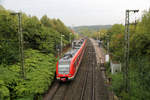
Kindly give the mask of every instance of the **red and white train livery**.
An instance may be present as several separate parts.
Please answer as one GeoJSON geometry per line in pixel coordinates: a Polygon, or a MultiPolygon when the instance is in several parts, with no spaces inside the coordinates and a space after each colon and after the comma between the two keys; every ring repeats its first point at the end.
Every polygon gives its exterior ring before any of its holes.
{"type": "Polygon", "coordinates": [[[72,50],[68,51],[70,52],[65,53],[63,57],[60,59],[59,60],[56,65],[56,79],[59,80],[63,81],[75,79],[74,78],[78,70],[80,63],[82,60],[82,58],[84,54],[86,47],[86,39],[80,39],[82,40],[74,41],[73,43],[72,50]]]}

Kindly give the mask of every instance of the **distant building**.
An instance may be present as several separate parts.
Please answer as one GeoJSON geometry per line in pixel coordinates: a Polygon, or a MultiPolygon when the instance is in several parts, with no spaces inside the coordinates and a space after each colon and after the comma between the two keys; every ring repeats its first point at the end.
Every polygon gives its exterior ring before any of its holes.
{"type": "Polygon", "coordinates": [[[111,73],[114,74],[118,72],[121,72],[121,63],[112,62],[112,60],[110,64],[111,69],[111,73]]]}
{"type": "Polygon", "coordinates": [[[109,54],[106,54],[105,57],[105,62],[109,62],[109,54]]]}

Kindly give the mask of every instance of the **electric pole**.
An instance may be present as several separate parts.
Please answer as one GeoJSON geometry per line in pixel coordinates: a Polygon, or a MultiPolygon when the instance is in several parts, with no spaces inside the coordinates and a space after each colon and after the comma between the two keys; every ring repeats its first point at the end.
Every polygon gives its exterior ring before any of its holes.
{"type": "Polygon", "coordinates": [[[63,45],[62,40],[63,42],[62,37],[65,36],[61,34],[61,52],[60,50],[62,56],[63,49],[63,45]]]}
{"type": "Polygon", "coordinates": [[[125,17],[126,15],[125,22],[125,44],[124,59],[124,72],[123,76],[125,87],[125,91],[128,92],[130,87],[129,71],[129,51],[130,45],[129,40],[130,36],[129,32],[130,20],[130,12],[132,12],[136,13],[140,10],[126,10],[125,17]]]}
{"type": "Polygon", "coordinates": [[[109,54],[109,38],[110,38],[108,33],[107,36],[107,54],[109,54]]]}
{"type": "Polygon", "coordinates": [[[24,43],[22,31],[22,14],[20,13],[18,13],[19,19],[19,31],[20,35],[19,33],[20,37],[20,45],[21,59],[21,65],[22,73],[22,77],[25,78],[24,64],[24,57],[23,44],[24,43]]]}
{"type": "Polygon", "coordinates": [[[69,33],[69,40],[71,46],[72,40],[71,39],[72,33],[69,33]]]}
{"type": "Polygon", "coordinates": [[[18,26],[19,24],[18,29],[19,27],[18,31],[19,45],[20,58],[21,68],[20,67],[21,71],[21,76],[24,80],[25,79],[25,75],[24,64],[24,57],[23,44],[24,43],[22,31],[22,13],[20,12],[16,13],[11,13],[11,15],[17,15],[18,17],[18,26]]]}

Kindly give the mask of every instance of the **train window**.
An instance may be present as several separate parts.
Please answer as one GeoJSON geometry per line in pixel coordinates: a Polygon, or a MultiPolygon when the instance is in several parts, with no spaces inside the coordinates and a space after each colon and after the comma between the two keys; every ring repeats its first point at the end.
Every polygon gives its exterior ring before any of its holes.
{"type": "Polygon", "coordinates": [[[79,55],[77,59],[77,64],[79,64],[79,55]]]}
{"type": "Polygon", "coordinates": [[[59,65],[63,65],[70,64],[70,61],[61,61],[60,60],[59,65]]]}
{"type": "Polygon", "coordinates": [[[77,59],[74,64],[75,68],[77,65],[77,59]]]}
{"type": "Polygon", "coordinates": [[[64,58],[72,58],[72,54],[66,54],[65,53],[64,58]]]}

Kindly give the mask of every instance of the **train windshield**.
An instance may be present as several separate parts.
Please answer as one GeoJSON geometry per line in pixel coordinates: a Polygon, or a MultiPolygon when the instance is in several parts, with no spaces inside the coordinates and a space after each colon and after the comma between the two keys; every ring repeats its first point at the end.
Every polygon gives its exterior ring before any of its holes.
{"type": "Polygon", "coordinates": [[[60,60],[59,65],[69,65],[70,63],[70,61],[61,61],[60,60]]]}
{"type": "Polygon", "coordinates": [[[69,67],[69,65],[59,65],[60,68],[64,68],[69,67]]]}
{"type": "Polygon", "coordinates": [[[60,61],[59,64],[58,70],[59,74],[69,74],[70,66],[70,61],[60,61]]]}

